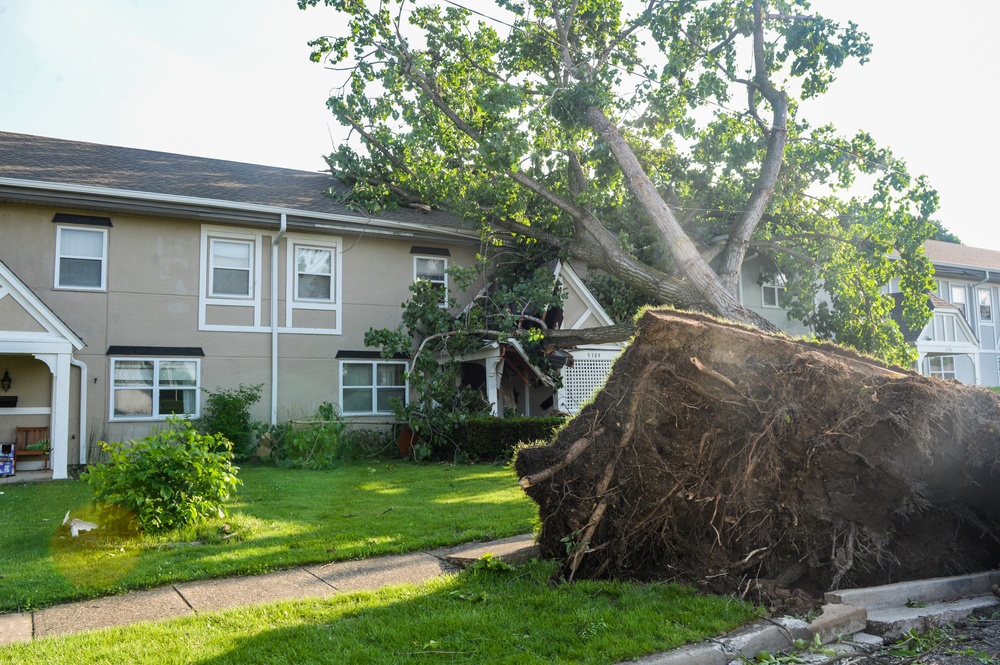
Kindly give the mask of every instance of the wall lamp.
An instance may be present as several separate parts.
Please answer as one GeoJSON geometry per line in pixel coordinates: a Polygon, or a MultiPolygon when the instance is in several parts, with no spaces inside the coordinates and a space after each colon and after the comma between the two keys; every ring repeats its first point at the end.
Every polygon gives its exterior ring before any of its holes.
{"type": "Polygon", "coordinates": [[[12,383],[12,380],[6,368],[2,377],[0,377],[0,387],[5,392],[9,391],[12,383]]]}

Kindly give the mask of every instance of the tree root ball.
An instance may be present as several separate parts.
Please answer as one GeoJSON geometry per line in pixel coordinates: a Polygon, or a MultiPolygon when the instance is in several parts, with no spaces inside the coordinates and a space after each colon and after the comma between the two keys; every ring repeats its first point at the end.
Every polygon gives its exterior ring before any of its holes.
{"type": "Polygon", "coordinates": [[[545,556],[562,560],[565,578],[677,579],[702,584],[704,589],[749,594],[762,587],[797,588],[812,592],[993,569],[1000,558],[1000,401],[991,391],[893,369],[840,347],[789,340],[696,314],[650,310],[639,320],[639,333],[616,363],[604,389],[561,432],[551,445],[522,449],[515,465],[528,495],[539,504],[542,523],[540,545],[545,556]]]}

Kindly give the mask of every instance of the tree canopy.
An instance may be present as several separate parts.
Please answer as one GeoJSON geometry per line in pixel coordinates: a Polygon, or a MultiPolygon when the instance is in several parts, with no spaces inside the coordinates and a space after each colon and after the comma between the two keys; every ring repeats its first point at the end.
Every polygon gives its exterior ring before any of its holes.
{"type": "MultiPolygon", "coordinates": [[[[913,326],[926,321],[931,268],[922,251],[923,240],[942,230],[933,219],[938,197],[924,177],[911,177],[904,162],[866,133],[843,137],[830,125],[814,126],[799,113],[799,102],[825,93],[846,60],[870,57],[870,39],[853,22],[843,26],[813,13],[807,0],[501,0],[492,2],[388,0],[322,0],[345,16],[338,33],[311,41],[313,59],[341,72],[344,84],[327,102],[337,119],[352,130],[352,139],[327,158],[335,175],[353,186],[350,203],[370,211],[413,203],[449,210],[490,231],[497,243],[516,235],[550,248],[622,283],[641,300],[697,309],[767,329],[774,327],[739,302],[740,270],[748,256],[760,257],[763,278],[780,277],[790,315],[811,325],[817,334],[903,364],[913,358],[889,312],[894,302],[880,289],[896,279],[905,295],[904,315],[913,326]]],[[[303,9],[321,0],[298,0],[303,9]]]]}

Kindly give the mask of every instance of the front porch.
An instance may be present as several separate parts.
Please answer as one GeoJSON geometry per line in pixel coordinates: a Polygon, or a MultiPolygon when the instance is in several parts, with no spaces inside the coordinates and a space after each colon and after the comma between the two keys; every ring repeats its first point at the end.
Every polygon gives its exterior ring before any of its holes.
{"type": "Polygon", "coordinates": [[[0,485],[45,481],[49,481],[53,479],[53,474],[52,470],[27,470],[23,471],[19,471],[13,476],[0,477],[0,485]]]}

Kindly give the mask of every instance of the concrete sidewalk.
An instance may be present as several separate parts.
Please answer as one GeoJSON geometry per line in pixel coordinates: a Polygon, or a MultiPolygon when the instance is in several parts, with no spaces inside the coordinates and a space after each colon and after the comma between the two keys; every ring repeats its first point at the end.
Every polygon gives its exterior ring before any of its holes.
{"type": "MultiPolygon", "coordinates": [[[[300,567],[262,575],[198,581],[67,604],[27,613],[0,615],[0,645],[53,636],[171,618],[241,606],[301,598],[319,598],[360,590],[374,590],[394,584],[418,584],[441,575],[456,572],[489,552],[509,563],[518,563],[540,555],[531,534],[492,541],[392,556],[300,567]]],[[[774,653],[793,648],[797,640],[811,642],[816,635],[825,644],[841,642],[846,650],[891,639],[912,628],[923,630],[1000,604],[993,591],[1000,582],[1000,571],[827,593],[822,614],[810,623],[790,618],[759,621],[720,638],[645,657],[637,661],[649,665],[724,665],[740,658],[753,659],[763,650],[774,653]]]]}
{"type": "Polygon", "coordinates": [[[408,554],[293,568],[261,575],[204,580],[60,605],[37,611],[14,614],[0,614],[0,645],[46,637],[165,619],[247,605],[268,603],[297,598],[322,598],[339,593],[378,589],[386,586],[407,583],[418,584],[443,574],[455,572],[489,552],[510,562],[524,561],[539,554],[531,534],[481,543],[475,543],[408,554]]]}

